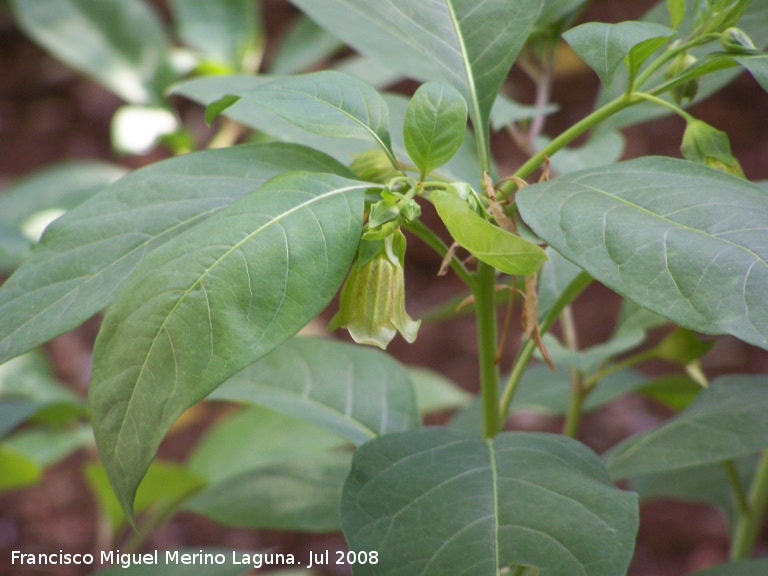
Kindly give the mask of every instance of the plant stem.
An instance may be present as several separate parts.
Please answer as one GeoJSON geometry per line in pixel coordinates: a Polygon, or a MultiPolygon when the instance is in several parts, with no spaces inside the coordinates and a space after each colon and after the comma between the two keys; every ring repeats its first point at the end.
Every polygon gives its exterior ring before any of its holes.
{"type": "MultiPolygon", "coordinates": [[[[536,342],[532,339],[528,339],[521,348],[505,387],[500,404],[500,416],[503,421],[508,413],[523,374],[536,348],[536,342]]],[[[549,329],[565,307],[571,302],[591,283],[592,279],[587,273],[583,272],[576,277],[560,295],[555,303],[540,323],[540,330],[542,335],[549,329]]]]}
{"type": "MultiPolygon", "coordinates": [[[[571,388],[569,404],[563,428],[563,434],[572,438],[576,437],[581,416],[583,401],[589,391],[584,386],[583,378],[577,369],[571,367],[570,372],[571,388]]],[[[560,324],[562,328],[564,341],[569,350],[575,351],[578,350],[578,341],[575,324],[570,305],[566,305],[560,315],[560,324]]]]}
{"type": "Polygon", "coordinates": [[[746,493],[745,493],[740,480],[737,469],[733,460],[730,459],[723,462],[724,467],[736,501],[739,515],[749,514],[750,508],[746,493]]]}
{"type": "Polygon", "coordinates": [[[644,93],[634,93],[633,96],[652,102],[660,106],[664,107],[683,118],[688,122],[695,121],[694,117],[678,106],[672,103],[652,95],[644,93]]]}
{"type": "MultiPolygon", "coordinates": [[[[514,176],[524,179],[528,178],[547,158],[607,118],[627,107],[637,102],[622,95],[593,112],[563,132],[546,146],[527,161],[515,172],[514,176]]],[[[511,180],[501,184],[501,188],[504,193],[509,193],[515,184],[511,180]]]]}
{"type": "Polygon", "coordinates": [[[754,547],[763,522],[764,516],[768,502],[768,450],[764,450],[751,484],[748,499],[748,509],[745,514],[740,512],[730,554],[732,560],[739,560],[749,557],[754,547]]]}
{"type": "Polygon", "coordinates": [[[473,291],[474,295],[480,369],[482,407],[483,411],[483,434],[485,438],[491,438],[501,431],[502,423],[498,409],[499,403],[499,379],[498,370],[495,360],[497,344],[497,324],[495,300],[495,269],[490,265],[480,262],[476,274],[476,281],[473,291]]]}
{"type": "MultiPolygon", "coordinates": [[[[442,257],[448,253],[449,247],[429,228],[420,222],[416,221],[402,225],[403,227],[423,241],[442,257]]],[[[459,260],[454,255],[450,263],[451,267],[467,286],[474,290],[476,280],[473,276],[459,260]]]]}

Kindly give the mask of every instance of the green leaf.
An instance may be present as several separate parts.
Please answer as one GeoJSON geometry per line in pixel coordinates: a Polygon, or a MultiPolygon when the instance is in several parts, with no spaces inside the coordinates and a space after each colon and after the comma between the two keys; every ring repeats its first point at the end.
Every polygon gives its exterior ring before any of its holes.
{"type": "Polygon", "coordinates": [[[97,443],[106,468],[124,510],[130,514],[134,493],[164,434],[183,411],[212,392],[222,382],[291,337],[326,306],[340,286],[356,252],[362,229],[363,195],[370,184],[345,179],[334,175],[296,172],[274,178],[258,190],[238,200],[152,252],[127,281],[106,314],[94,350],[94,363],[89,395],[97,443]]]}
{"type": "Polygon", "coordinates": [[[557,365],[576,369],[583,374],[588,374],[594,371],[605,361],[615,356],[633,349],[642,344],[645,338],[645,332],[638,330],[633,331],[624,331],[613,336],[605,342],[587,348],[576,350],[572,350],[564,346],[552,334],[545,334],[543,339],[552,360],[557,365]]]}
{"type": "Polygon", "coordinates": [[[765,417],[765,407],[768,400],[768,380],[759,376],[731,376],[718,378],[705,390],[682,412],[663,425],[648,432],[634,436],[615,447],[603,457],[613,479],[618,479],[677,470],[714,463],[747,455],[768,446],[768,421],[765,417]]]}
{"type": "Polygon", "coordinates": [[[405,145],[409,155],[420,170],[423,177],[448,161],[457,151],[463,142],[467,127],[467,108],[466,103],[460,93],[450,85],[437,82],[430,82],[422,85],[415,93],[406,112],[403,130],[405,145]]]}
{"type": "Polygon", "coordinates": [[[667,8],[670,18],[670,24],[672,28],[678,28],[682,22],[686,12],[686,0],[666,0],[667,8]]]}
{"type": "Polygon", "coordinates": [[[321,453],[328,453],[347,444],[342,437],[293,416],[284,414],[270,408],[256,405],[241,409],[218,420],[205,434],[195,447],[188,461],[189,468],[212,485],[249,471],[268,467],[286,461],[299,461],[321,453]]]}
{"type": "Polygon", "coordinates": [[[339,530],[339,504],[343,482],[349,470],[351,453],[334,452],[346,444],[343,438],[298,419],[258,406],[238,412],[219,421],[198,444],[189,461],[189,467],[211,483],[184,504],[184,508],[201,514],[223,523],[245,527],[319,531],[339,530]]]}
{"type": "Polygon", "coordinates": [[[522,120],[527,120],[539,116],[545,116],[553,114],[559,110],[559,106],[555,103],[551,103],[544,106],[533,106],[521,104],[502,94],[499,94],[494,103],[490,115],[491,126],[494,131],[498,131],[512,123],[522,120]]]}
{"type": "Polygon", "coordinates": [[[615,24],[592,22],[580,25],[564,33],[563,37],[571,47],[598,75],[606,88],[610,88],[617,68],[634,48],[649,40],[669,37],[675,34],[675,31],[665,26],[648,22],[626,21],[615,24]]]}
{"type": "Polygon", "coordinates": [[[83,425],[72,428],[62,429],[25,429],[4,440],[3,444],[18,452],[26,455],[41,467],[48,467],[62,460],[74,452],[93,444],[93,433],[90,425],[83,425]]]}
{"type": "Polygon", "coordinates": [[[42,475],[42,470],[31,458],[9,447],[0,444],[0,493],[18,489],[34,484],[39,481],[42,475]]]}
{"type": "Polygon", "coordinates": [[[321,153],[296,145],[272,143],[240,146],[223,150],[213,150],[189,154],[154,164],[130,174],[82,205],[64,215],[51,225],[32,255],[0,289],[0,362],[10,359],[76,327],[108,305],[117,291],[146,255],[161,244],[277,175],[290,170],[304,170],[349,174],[343,166],[321,153]]]}
{"type": "MultiPolygon", "coordinates": [[[[556,152],[550,160],[552,169],[558,174],[562,175],[581,170],[602,166],[616,162],[622,157],[625,147],[625,138],[618,132],[604,131],[596,134],[581,146],[574,148],[563,148],[556,152]]],[[[552,141],[546,137],[538,137],[535,143],[539,151],[552,141]]]]}
{"type": "Polygon", "coordinates": [[[43,210],[52,210],[67,211],[79,205],[125,174],[126,168],[105,162],[90,160],[72,160],[51,165],[30,174],[16,181],[5,189],[0,197],[0,219],[24,227],[24,223],[43,210]]]}
{"type": "Polygon", "coordinates": [[[368,84],[356,78],[340,72],[327,70],[314,73],[275,79],[251,90],[235,93],[247,102],[252,102],[269,110],[287,121],[315,134],[340,138],[350,138],[372,141],[385,150],[391,149],[388,109],[380,94],[368,84]]]}
{"type": "Polygon", "coordinates": [[[709,334],[728,333],[757,346],[768,348],[768,301],[763,297],[768,280],[768,246],[764,240],[768,199],[762,189],[743,180],[697,164],[668,158],[644,158],[598,169],[583,171],[524,188],[515,197],[523,218],[540,237],[595,278],[624,296],[686,328],[709,334]]]}
{"type": "Polygon", "coordinates": [[[425,415],[430,413],[459,408],[468,405],[474,396],[438,372],[422,367],[409,367],[409,373],[415,388],[417,401],[420,413],[425,415]]]}
{"type": "MultiPolygon", "coordinates": [[[[523,376],[511,407],[512,411],[529,411],[539,413],[558,415],[566,413],[568,409],[569,393],[571,386],[570,375],[564,367],[553,373],[548,366],[538,365],[528,369],[523,376]]],[[[624,370],[608,376],[601,380],[598,386],[587,396],[582,409],[587,412],[598,408],[630,392],[638,389],[647,383],[647,379],[639,373],[629,370],[624,370]]]]}
{"type": "Polygon", "coordinates": [[[721,565],[692,573],[688,576],[763,576],[768,570],[768,559],[763,558],[750,559],[726,563],[721,565]]]}
{"type": "MultiPolygon", "coordinates": [[[[720,64],[715,64],[711,72],[720,71],[702,78],[697,93],[691,104],[701,101],[722,88],[738,75],[739,70],[725,70],[724,68],[736,66],[729,56],[723,60],[720,59],[721,54],[712,54],[720,49],[719,43],[713,42],[696,48],[690,52],[700,60],[691,68],[713,64],[716,60],[721,60],[720,64]]],[[[615,130],[634,124],[670,114],[669,109],[650,103],[644,103],[624,110],[601,123],[598,130],[615,130]]],[[[768,38],[768,0],[752,0],[737,25],[753,38],[768,38]]],[[[665,4],[660,2],[643,17],[643,21],[665,24],[669,21],[669,14],[665,4]]],[[[597,99],[596,106],[600,106],[621,95],[625,88],[624,82],[615,82],[611,91],[603,90],[597,99]]],[[[685,37],[693,32],[695,25],[694,18],[696,10],[688,10],[678,30],[679,37],[685,37]]],[[[663,75],[666,69],[662,68],[649,79],[647,86],[655,86],[665,82],[663,75]]],[[[619,67],[617,76],[625,72],[619,67]]],[[[763,86],[768,85],[768,80],[763,86]]]]}
{"type": "Polygon", "coordinates": [[[515,564],[538,567],[540,575],[623,576],[631,556],[637,524],[637,505],[635,495],[614,488],[596,456],[582,445],[568,438],[540,433],[503,433],[489,440],[444,428],[430,428],[378,438],[360,448],[353,459],[353,466],[342,496],[342,525],[351,550],[378,550],[379,564],[356,566],[355,576],[471,574],[475,576],[496,576],[502,568],[515,564]]]}
{"type": "Polygon", "coordinates": [[[255,553],[235,551],[230,548],[184,548],[176,550],[157,550],[157,564],[131,564],[128,568],[117,564],[116,551],[114,556],[116,565],[96,572],[93,576],[238,576],[252,572],[253,566],[252,562],[243,562],[242,554],[249,554],[252,559],[255,553]]]}
{"type": "Polygon", "coordinates": [[[296,74],[307,70],[330,57],[344,46],[343,42],[316,24],[313,20],[301,15],[292,22],[289,29],[280,39],[276,45],[274,54],[267,69],[271,74],[282,75],[296,74]]]}
{"type": "Polygon", "coordinates": [[[179,37],[187,45],[196,49],[207,59],[224,68],[227,72],[252,70],[258,62],[259,52],[263,34],[256,3],[251,0],[229,0],[214,2],[207,0],[170,0],[170,6],[173,11],[179,37]]]}
{"type": "Polygon", "coordinates": [[[182,95],[207,107],[206,114],[209,123],[216,114],[222,114],[250,128],[261,131],[282,141],[293,142],[324,152],[344,163],[350,163],[353,154],[362,152],[370,147],[369,141],[339,139],[315,134],[285,120],[276,114],[257,104],[234,96],[232,102],[223,95],[240,94],[257,88],[275,79],[265,75],[253,76],[234,75],[197,78],[176,85],[171,93],[182,95]]]}
{"type": "Polygon", "coordinates": [[[231,378],[214,392],[210,398],[262,404],[314,424],[341,436],[355,444],[361,444],[378,435],[405,430],[418,426],[419,422],[412,382],[407,371],[394,359],[379,351],[327,339],[299,337],[289,340],[264,357],[231,378]]]}
{"type": "Polygon", "coordinates": [[[677,412],[681,411],[691,403],[702,390],[702,386],[690,377],[682,373],[680,374],[673,374],[650,381],[639,390],[639,392],[677,412]]]}
{"type": "Polygon", "coordinates": [[[313,455],[295,460],[284,460],[236,475],[204,489],[184,504],[184,509],[200,514],[224,524],[248,528],[320,532],[334,532],[340,529],[339,507],[344,481],[350,469],[351,453],[326,453],[313,455]]]}
{"type": "Polygon", "coordinates": [[[367,0],[329,0],[319,3],[312,0],[291,0],[314,20],[366,56],[380,60],[387,66],[408,76],[422,81],[439,80],[449,83],[460,92],[467,102],[481,151],[480,166],[488,165],[488,119],[495,97],[538,18],[543,0],[489,0],[479,3],[474,0],[447,0],[438,3],[405,1],[371,3],[367,0]]]}
{"type": "Polygon", "coordinates": [[[430,199],[434,204],[441,219],[445,224],[453,239],[478,259],[508,274],[518,274],[527,275],[535,273],[547,259],[546,253],[539,247],[488,222],[476,214],[467,203],[455,194],[445,191],[436,191],[430,194],[430,199]]]}
{"type": "Polygon", "coordinates": [[[31,2],[24,0],[11,0],[10,5],[21,28],[32,38],[59,59],[78,71],[93,78],[128,102],[141,104],[160,101],[169,76],[166,60],[168,48],[166,36],[159,19],[146,3],[140,0],[38,0],[31,2]]]}
{"type": "MultiPolygon", "coordinates": [[[[155,461],[149,468],[137,491],[134,512],[139,514],[153,508],[173,508],[181,500],[204,486],[204,480],[184,466],[176,463],[155,461]]],[[[83,471],[83,476],[96,497],[101,512],[109,521],[113,533],[117,533],[126,521],[126,517],[116,496],[112,489],[104,466],[98,462],[92,461],[85,464],[83,471]]]]}

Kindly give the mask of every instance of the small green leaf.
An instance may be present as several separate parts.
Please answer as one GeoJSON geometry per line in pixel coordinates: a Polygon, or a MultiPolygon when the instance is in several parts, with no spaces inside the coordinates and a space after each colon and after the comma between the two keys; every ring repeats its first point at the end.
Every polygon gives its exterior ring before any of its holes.
{"type": "Polygon", "coordinates": [[[254,103],[264,107],[286,120],[299,126],[303,129],[321,135],[339,138],[352,138],[373,141],[385,150],[390,150],[389,119],[387,106],[378,92],[368,84],[354,77],[338,72],[328,70],[314,73],[272,80],[253,90],[235,93],[245,101],[254,103]]]}
{"type": "Polygon", "coordinates": [[[547,259],[546,253],[539,247],[513,234],[491,224],[476,214],[467,203],[455,194],[445,191],[435,191],[429,197],[435,206],[440,217],[455,240],[476,258],[495,267],[504,273],[528,275],[536,272],[547,259]]]}
{"type": "Polygon", "coordinates": [[[277,175],[290,170],[305,170],[351,175],[342,165],[322,153],[297,145],[270,142],[188,154],[154,164],[130,174],[57,220],[49,227],[35,251],[0,289],[0,362],[8,360],[76,327],[108,305],[119,288],[147,254],[161,244],[277,175]]]}
{"type": "Polygon", "coordinates": [[[610,88],[617,68],[633,48],[646,41],[658,38],[666,38],[674,35],[675,31],[665,26],[648,22],[627,21],[614,24],[592,22],[580,25],[566,32],[563,37],[580,57],[597,73],[605,87],[610,88]]]}
{"type": "MultiPolygon", "coordinates": [[[[546,365],[537,365],[528,369],[523,376],[511,407],[512,411],[529,411],[538,413],[558,415],[566,413],[568,409],[569,395],[571,384],[570,377],[567,370],[563,367],[554,373],[546,365]]],[[[647,383],[647,379],[636,371],[624,370],[611,375],[601,380],[599,384],[584,402],[583,409],[586,412],[596,409],[630,392],[637,390],[647,383]]]]}
{"type": "Polygon", "coordinates": [[[241,99],[239,96],[231,95],[226,95],[221,98],[213,102],[205,108],[205,122],[209,125],[220,115],[235,104],[241,99]]]}
{"type": "Polygon", "coordinates": [[[667,7],[670,17],[670,26],[673,28],[678,28],[684,19],[686,11],[686,4],[685,0],[667,0],[667,7]]]}
{"type": "Polygon", "coordinates": [[[415,93],[406,112],[403,131],[406,149],[416,165],[421,171],[422,178],[449,160],[457,151],[463,142],[467,127],[467,109],[466,102],[458,91],[450,85],[436,82],[431,82],[422,85],[415,93]]]}
{"type": "Polygon", "coordinates": [[[446,410],[450,410],[466,406],[471,402],[473,395],[461,388],[443,375],[429,369],[420,367],[411,367],[408,372],[414,384],[419,411],[423,415],[446,410]]]}
{"type": "Polygon", "coordinates": [[[42,468],[50,466],[62,460],[74,452],[94,444],[92,428],[87,425],[81,425],[73,428],[59,429],[24,429],[8,438],[4,439],[4,445],[18,452],[26,455],[42,468]]]}
{"type": "MultiPolygon", "coordinates": [[[[180,499],[193,493],[204,485],[203,479],[184,466],[176,463],[156,461],[149,468],[137,491],[134,511],[138,514],[152,508],[160,508],[175,505],[180,499]]],[[[93,461],[84,464],[83,475],[95,496],[102,513],[109,521],[114,534],[126,523],[126,517],[110,484],[106,471],[101,463],[93,461]]]]}
{"type": "Polygon", "coordinates": [[[637,524],[637,503],[634,495],[614,488],[596,456],[584,446],[566,437],[537,433],[502,433],[490,440],[444,428],[427,428],[416,431],[384,436],[361,447],[354,456],[352,470],[344,488],[341,507],[344,532],[351,550],[376,550],[379,554],[379,564],[356,566],[355,576],[368,576],[471,574],[475,576],[497,576],[504,567],[515,565],[537,566],[541,576],[577,575],[623,576],[631,557],[637,524]]]}
{"type": "Polygon", "coordinates": [[[762,189],[736,177],[693,163],[667,158],[644,158],[601,168],[579,172],[527,187],[517,193],[517,204],[524,219],[540,237],[595,278],[626,297],[688,329],[709,334],[728,333],[757,346],[768,348],[768,301],[763,297],[768,279],[768,247],[764,241],[768,198],[762,189]]]}
{"type": "Polygon", "coordinates": [[[141,0],[12,0],[10,5],[19,24],[27,34],[68,65],[96,80],[128,102],[142,104],[159,101],[170,77],[166,61],[168,44],[161,22],[149,5],[141,0]]]}
{"type": "Polygon", "coordinates": [[[477,137],[481,167],[488,165],[488,118],[497,93],[538,18],[544,0],[486,0],[480,3],[475,0],[448,0],[439,3],[423,2],[371,2],[367,0],[292,0],[304,13],[364,55],[379,60],[391,69],[422,81],[441,81],[449,83],[461,93],[467,103],[477,137]]]}
{"type": "Polygon", "coordinates": [[[258,63],[260,45],[263,39],[257,4],[250,0],[230,0],[215,2],[208,0],[170,0],[170,6],[173,11],[179,37],[185,44],[198,50],[204,58],[222,66],[230,72],[253,71],[254,65],[258,63]]]}
{"type": "Polygon", "coordinates": [[[607,360],[615,356],[633,349],[643,343],[645,336],[644,331],[637,330],[633,331],[624,331],[614,335],[605,342],[586,348],[578,350],[572,350],[564,346],[552,334],[546,334],[543,339],[552,360],[557,365],[573,368],[584,374],[591,373],[607,360]]]}
{"type": "Polygon", "coordinates": [[[297,337],[286,342],[269,354],[229,379],[211,395],[212,399],[262,404],[316,425],[341,436],[355,444],[361,444],[378,435],[417,427],[419,422],[412,384],[407,371],[391,357],[376,350],[327,339],[297,337]]]}
{"type": "Polygon", "coordinates": [[[42,475],[41,467],[36,464],[34,460],[24,454],[4,445],[0,445],[0,493],[18,489],[34,484],[39,481],[42,475]]]}
{"type": "Polygon", "coordinates": [[[681,469],[714,463],[747,455],[768,446],[768,421],[765,417],[765,407],[768,402],[768,380],[759,376],[730,376],[716,379],[708,389],[703,390],[685,410],[663,425],[648,432],[634,436],[615,447],[605,455],[604,460],[613,480],[681,469]]]}
{"type": "Polygon", "coordinates": [[[713,347],[715,341],[704,341],[695,333],[689,330],[682,328],[677,328],[663,339],[655,348],[658,357],[668,361],[682,365],[686,365],[703,356],[713,347]]]}
{"type": "Polygon", "coordinates": [[[109,477],[127,514],[131,514],[134,493],[165,433],[184,410],[203,398],[227,379],[295,334],[327,305],[341,284],[356,251],[361,234],[364,190],[371,184],[345,179],[334,175],[294,172],[275,178],[152,252],[125,284],[106,314],[94,350],[94,363],[89,395],[97,443],[109,477]]]}
{"type": "Polygon", "coordinates": [[[736,158],[732,155],[729,138],[726,133],[716,129],[701,120],[692,119],[688,121],[681,146],[681,154],[688,160],[706,165],[741,178],[745,178],[744,172],[736,158]]]}

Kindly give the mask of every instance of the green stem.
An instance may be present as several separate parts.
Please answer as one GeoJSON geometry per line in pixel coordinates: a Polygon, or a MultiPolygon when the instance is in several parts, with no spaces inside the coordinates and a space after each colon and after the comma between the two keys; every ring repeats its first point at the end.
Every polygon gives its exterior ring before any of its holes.
{"type": "Polygon", "coordinates": [[[747,512],[739,515],[730,555],[732,560],[748,559],[754,547],[762,525],[768,501],[768,450],[765,450],[759,462],[749,491],[747,512]]]}
{"type": "MultiPolygon", "coordinates": [[[[443,258],[448,253],[449,247],[429,228],[420,222],[416,221],[404,224],[404,228],[423,241],[443,258]]],[[[476,280],[463,264],[454,256],[450,263],[451,267],[470,289],[474,289],[476,280]]]]}
{"type": "MultiPolygon", "coordinates": [[[[544,163],[546,159],[607,118],[636,102],[623,95],[593,112],[563,132],[546,146],[527,161],[515,172],[514,176],[523,179],[527,178],[544,163]]],[[[504,193],[509,193],[514,185],[514,181],[507,181],[500,186],[504,193]]]]}
{"type": "MultiPolygon", "coordinates": [[[[500,416],[502,421],[506,418],[523,374],[535,351],[536,343],[531,339],[527,339],[521,348],[505,387],[500,404],[500,416]]],[[[587,273],[583,272],[576,277],[560,295],[555,303],[540,323],[540,331],[542,335],[550,328],[565,307],[569,304],[591,283],[592,279],[587,273]]]]}
{"type": "MultiPolygon", "coordinates": [[[[576,368],[571,367],[570,372],[571,388],[569,404],[563,428],[563,434],[574,439],[577,434],[581,416],[583,401],[588,393],[584,386],[583,377],[576,368]]],[[[570,350],[574,351],[578,350],[578,341],[575,324],[570,305],[564,307],[563,311],[560,315],[560,324],[562,329],[564,341],[566,345],[570,350]]]]}
{"type": "Polygon", "coordinates": [[[475,308],[480,368],[481,392],[483,415],[483,434],[485,438],[491,438],[501,431],[503,422],[498,411],[499,401],[499,378],[497,366],[495,362],[497,343],[497,322],[495,300],[495,269],[490,265],[480,262],[476,274],[476,281],[473,291],[475,302],[475,308]]]}
{"type": "Polygon", "coordinates": [[[633,96],[647,101],[652,102],[669,110],[685,119],[688,122],[695,121],[695,118],[690,114],[678,106],[670,102],[649,94],[636,92],[633,96]]]}

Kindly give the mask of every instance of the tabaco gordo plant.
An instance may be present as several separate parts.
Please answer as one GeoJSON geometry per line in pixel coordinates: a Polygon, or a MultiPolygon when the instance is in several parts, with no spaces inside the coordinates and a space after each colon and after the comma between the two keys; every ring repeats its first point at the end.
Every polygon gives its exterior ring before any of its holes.
{"type": "MultiPolygon", "coordinates": [[[[727,334],[768,350],[768,192],[746,179],[725,134],[685,110],[745,69],[768,91],[768,2],[764,0],[667,0],[637,21],[577,24],[586,0],[292,1],[305,15],[266,70],[257,74],[261,44],[252,2],[170,1],[178,38],[198,55],[190,80],[170,64],[173,51],[157,18],[140,0],[11,0],[12,13],[33,39],[127,100],[115,121],[117,136],[132,119],[155,113],[156,135],[182,154],[129,173],[53,221],[34,250],[20,250],[16,269],[0,290],[0,360],[13,367],[32,361],[31,350],[103,310],[88,396],[89,416],[101,461],[85,469],[115,530],[126,521],[138,526],[137,549],[148,530],[180,509],[239,526],[324,532],[342,530],[352,553],[354,575],[617,576],[627,574],[638,526],[638,498],[661,494],[709,501],[726,509],[732,525],[731,563],[699,574],[765,575],[768,560],[750,558],[768,502],[768,378],[734,374],[709,381],[698,361],[712,345],[698,335],[727,334]],[[481,388],[478,398],[445,426],[422,426],[415,391],[424,378],[376,348],[296,335],[341,293],[330,327],[347,329],[355,341],[384,349],[398,333],[411,343],[420,327],[407,311],[404,265],[412,242],[424,242],[435,251],[436,266],[464,281],[475,317],[481,388]],[[633,390],[678,403],[670,421],[619,444],[599,457],[575,438],[583,412],[633,390]],[[593,112],[551,139],[542,136],[554,55],[563,41],[595,72],[603,85],[593,112]],[[600,282],[626,299],[614,333],[605,344],[585,350],[576,347],[569,306],[591,282],[600,282]],[[184,464],[154,461],[160,443],[183,412],[207,398],[244,405],[210,429],[184,464]],[[672,113],[686,120],[680,159],[652,156],[621,162],[620,128],[672,113]],[[196,151],[171,111],[171,95],[201,102],[222,127],[206,150],[196,151]],[[523,340],[509,374],[499,375],[499,293],[521,300],[523,340]],[[505,431],[506,421],[524,394],[526,401],[566,413],[563,434],[505,431]],[[512,173],[499,173],[490,144],[492,129],[506,126],[530,158],[512,173]],[[536,106],[522,106],[500,93],[517,58],[538,84],[536,106]],[[323,28],[360,54],[327,70],[297,74],[340,45],[323,28]],[[656,382],[632,368],[657,357],[676,365],[674,376],[656,382]],[[411,96],[384,92],[376,87],[398,77],[423,82],[411,96]],[[669,322],[677,326],[659,344],[643,346],[650,329],[669,322]],[[273,137],[224,148],[247,129],[273,137]],[[435,211],[451,239],[421,222],[425,211],[435,211]],[[115,33],[129,25],[143,35],[140,43],[115,33]],[[72,43],[88,14],[89,42],[72,43]],[[549,331],[559,323],[561,340],[549,331]]],[[[5,428],[5,451],[24,457],[11,429],[50,403],[78,404],[73,398],[42,399],[21,391],[3,402],[14,422],[5,428]]],[[[429,388],[442,406],[464,398],[442,381],[429,388]]]]}

